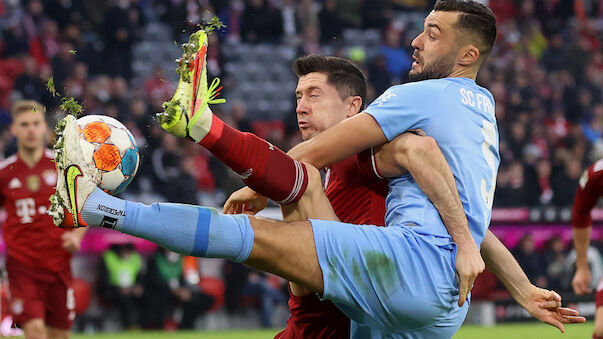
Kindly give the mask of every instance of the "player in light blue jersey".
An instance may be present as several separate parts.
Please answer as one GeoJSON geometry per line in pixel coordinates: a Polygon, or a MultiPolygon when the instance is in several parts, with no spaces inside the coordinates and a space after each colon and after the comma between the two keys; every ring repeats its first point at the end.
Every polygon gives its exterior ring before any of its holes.
{"type": "MultiPolygon", "coordinates": [[[[420,129],[437,141],[454,175],[473,238],[480,244],[489,225],[497,172],[500,161],[498,150],[498,134],[494,112],[494,99],[489,91],[479,86],[471,78],[459,77],[421,81],[392,87],[385,92],[365,110],[377,123],[388,141],[405,132],[414,129],[420,129]]],[[[414,230],[418,233],[449,239],[449,235],[436,209],[409,174],[390,180],[390,192],[387,199],[386,225],[420,225],[414,230]]]]}
{"type": "MultiPolygon", "coordinates": [[[[170,204],[141,205],[109,196],[96,187],[99,175],[83,159],[73,117],[68,117],[61,126],[58,196],[52,202],[51,210],[58,225],[65,220],[64,207],[73,214],[73,224],[108,225],[122,232],[146,238],[177,252],[198,256],[227,258],[286,278],[335,302],[352,320],[352,337],[360,338],[450,338],[461,325],[468,307],[459,297],[459,288],[455,273],[460,262],[480,269],[478,245],[492,233],[487,233],[498,162],[498,141],[492,95],[475,84],[476,73],[492,47],[496,35],[495,18],[490,10],[474,1],[440,0],[425,21],[425,29],[413,42],[415,61],[409,76],[418,82],[391,88],[362,113],[347,119],[297,147],[291,154],[305,154],[307,162],[322,167],[374,146],[379,146],[407,131],[420,129],[437,141],[455,177],[460,198],[459,209],[465,213],[469,222],[448,230],[428,194],[420,189],[419,178],[429,181],[431,176],[416,172],[390,180],[391,192],[387,200],[387,227],[356,227],[331,220],[338,220],[321,188],[320,176],[315,167],[295,163],[296,174],[307,171],[307,182],[295,176],[295,192],[307,186],[306,194],[295,203],[283,206],[283,213],[299,213],[299,219],[306,220],[308,212],[317,219],[289,223],[242,215],[224,215],[205,207],[170,204]]],[[[205,145],[224,143],[220,138],[228,132],[229,140],[249,140],[216,121],[205,101],[193,100],[194,105],[202,108],[190,116],[186,106],[172,106],[167,114],[187,114],[185,118],[166,125],[168,132],[187,137],[205,145]]],[[[575,311],[560,308],[560,297],[552,293],[528,298],[534,312],[546,305],[549,322],[556,324],[585,321],[575,311]]],[[[257,152],[270,157],[277,152],[271,144],[260,144],[267,146],[257,152]]],[[[257,166],[241,172],[247,180],[258,172],[257,166]]],[[[211,90],[205,93],[201,84],[202,99],[214,98],[211,90]]],[[[343,105],[351,109],[357,100],[353,97],[343,105]]],[[[470,285],[461,287],[460,296],[467,295],[470,285]]],[[[241,154],[255,161],[253,155],[241,154]]],[[[524,293],[520,288],[516,295],[524,293]]]]}

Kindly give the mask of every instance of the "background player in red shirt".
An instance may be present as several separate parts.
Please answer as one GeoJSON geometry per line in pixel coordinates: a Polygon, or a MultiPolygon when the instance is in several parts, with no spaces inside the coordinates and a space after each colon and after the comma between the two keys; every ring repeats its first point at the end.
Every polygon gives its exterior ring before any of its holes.
{"type": "Polygon", "coordinates": [[[20,101],[14,104],[11,113],[13,119],[10,129],[17,141],[17,153],[0,163],[0,200],[7,213],[7,219],[2,227],[2,231],[7,250],[6,261],[11,297],[11,310],[17,324],[24,330],[26,338],[67,338],[75,315],[73,309],[75,305],[70,264],[71,254],[79,249],[85,229],[66,231],[55,227],[47,211],[49,204],[49,196],[54,193],[57,176],[52,152],[45,148],[48,134],[48,128],[45,118],[45,108],[35,101],[20,101]]]}
{"type": "MultiPolygon", "coordinates": [[[[381,179],[377,167],[377,163],[383,166],[384,172],[393,176],[399,174],[400,166],[407,168],[411,166],[409,157],[397,157],[395,162],[384,160],[393,158],[392,153],[396,152],[396,147],[400,147],[403,154],[408,155],[409,138],[412,138],[415,154],[422,153],[422,159],[412,159],[416,165],[426,164],[435,152],[443,159],[436,145],[430,143],[431,139],[415,137],[406,135],[399,138],[374,156],[373,150],[366,151],[331,165],[327,169],[325,177],[325,192],[336,214],[341,221],[356,224],[384,225],[385,205],[385,196],[387,192],[387,182],[381,179]]],[[[344,59],[319,56],[297,58],[294,64],[294,70],[300,78],[296,92],[298,99],[297,112],[298,124],[304,140],[308,140],[325,130],[362,110],[366,91],[364,76],[352,63],[344,59]],[[348,112],[338,115],[333,112],[348,112]]],[[[286,327],[276,338],[349,338],[350,323],[348,318],[329,301],[320,301],[316,294],[291,283],[289,307],[291,314],[286,327]]],[[[506,248],[490,233],[484,241],[485,257],[498,258],[514,265],[503,267],[492,261],[488,262],[489,266],[507,286],[513,286],[508,277],[513,276],[523,283],[526,291],[533,287],[529,282],[506,248]]],[[[267,200],[247,187],[232,194],[224,206],[224,213],[257,212],[265,207],[267,200]]],[[[522,305],[538,318],[544,321],[543,314],[535,314],[536,310],[524,301],[522,305]]],[[[289,215],[289,220],[301,220],[306,218],[289,215]]],[[[447,193],[443,186],[440,191],[447,193]]],[[[429,166],[423,169],[429,171],[429,166]]]]}
{"type": "MultiPolygon", "coordinates": [[[[592,221],[591,212],[598,200],[603,194],[603,159],[596,162],[587,169],[580,178],[574,201],[572,216],[573,234],[573,240],[576,253],[576,271],[572,283],[573,288],[575,293],[580,295],[592,292],[590,287],[591,279],[591,274],[588,262],[587,251],[590,244],[592,221]]],[[[603,339],[603,281],[602,279],[597,288],[595,296],[596,304],[595,325],[593,338],[598,339],[603,339]]]]}

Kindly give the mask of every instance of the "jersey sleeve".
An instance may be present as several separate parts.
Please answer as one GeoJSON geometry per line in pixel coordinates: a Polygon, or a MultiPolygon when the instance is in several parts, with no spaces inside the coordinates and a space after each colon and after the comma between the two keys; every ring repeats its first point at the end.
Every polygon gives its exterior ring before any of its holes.
{"type": "Polygon", "coordinates": [[[377,122],[388,140],[390,141],[399,135],[409,130],[424,128],[431,122],[431,116],[427,113],[436,111],[429,106],[438,101],[431,96],[439,94],[423,82],[419,82],[393,86],[387,90],[366,108],[364,112],[370,114],[377,122]]]}
{"type": "Polygon", "coordinates": [[[590,227],[592,224],[591,212],[597,202],[600,195],[600,187],[603,175],[600,171],[595,171],[595,164],[585,171],[581,178],[580,178],[574,201],[572,213],[572,224],[574,228],[583,228],[590,227]]]}
{"type": "Polygon", "coordinates": [[[380,173],[376,162],[374,148],[369,149],[359,153],[355,157],[355,165],[358,171],[362,177],[366,179],[386,180],[380,173]]]}

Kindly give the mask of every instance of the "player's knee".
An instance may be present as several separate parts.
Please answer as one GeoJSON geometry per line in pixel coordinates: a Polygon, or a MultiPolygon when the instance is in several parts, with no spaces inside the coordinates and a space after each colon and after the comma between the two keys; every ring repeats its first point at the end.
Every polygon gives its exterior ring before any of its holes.
{"type": "Polygon", "coordinates": [[[50,328],[47,333],[47,339],[68,339],[69,337],[69,332],[70,331],[51,328],[50,328]]]}
{"type": "Polygon", "coordinates": [[[26,324],[23,329],[24,329],[25,338],[28,339],[45,339],[47,338],[46,333],[46,329],[43,323],[41,322],[35,321],[26,324]]]}

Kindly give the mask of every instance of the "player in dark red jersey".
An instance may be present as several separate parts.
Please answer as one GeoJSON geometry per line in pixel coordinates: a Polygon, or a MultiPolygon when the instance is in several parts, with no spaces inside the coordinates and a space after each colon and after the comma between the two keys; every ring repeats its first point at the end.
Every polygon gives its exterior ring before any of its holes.
{"type": "MultiPolygon", "coordinates": [[[[303,139],[307,140],[335,124],[361,111],[364,105],[366,94],[366,86],[364,76],[360,70],[350,62],[344,59],[314,56],[313,58],[301,58],[296,60],[294,68],[299,77],[308,76],[300,79],[296,92],[298,98],[303,95],[314,98],[308,101],[298,102],[297,111],[298,123],[303,139]],[[329,60],[334,64],[330,68],[319,62],[329,60]],[[344,111],[348,114],[335,115],[331,111],[344,111]],[[338,77],[334,81],[327,77],[338,77]]],[[[351,223],[360,224],[384,225],[385,206],[385,196],[388,190],[386,180],[378,177],[374,163],[373,151],[369,150],[340,161],[326,168],[324,185],[326,194],[340,220],[351,223]]],[[[275,337],[280,339],[297,338],[350,338],[350,321],[331,301],[321,301],[315,293],[311,293],[299,286],[291,283],[289,305],[291,315],[284,330],[275,337]]],[[[266,200],[247,188],[233,193],[223,208],[225,212],[236,213],[244,210],[261,209],[265,207],[266,200]],[[254,204],[262,206],[244,206],[244,202],[249,202],[249,195],[259,198],[254,204]]],[[[291,216],[289,220],[297,220],[295,216],[291,216]]]]}
{"type": "Polygon", "coordinates": [[[0,200],[7,213],[7,219],[2,228],[4,240],[7,246],[6,261],[11,297],[11,310],[17,324],[24,330],[26,338],[67,338],[75,315],[73,310],[75,305],[70,264],[71,254],[79,249],[85,229],[66,231],[53,226],[52,218],[46,213],[49,206],[49,196],[54,193],[57,177],[52,151],[45,148],[48,127],[45,120],[45,108],[35,101],[18,101],[13,107],[11,113],[13,121],[10,130],[17,140],[18,152],[0,163],[0,200]]]}
{"type": "MultiPolygon", "coordinates": [[[[384,225],[386,185],[378,169],[389,175],[397,175],[401,167],[406,168],[425,165],[424,171],[429,171],[429,159],[443,157],[429,139],[410,135],[403,135],[376,153],[371,149],[331,165],[327,169],[325,177],[325,192],[336,214],[341,221],[356,224],[384,225]],[[414,164],[409,163],[411,158],[407,152],[410,142],[422,159],[413,158],[414,164]],[[403,157],[390,156],[396,150],[404,152],[403,157]],[[386,161],[395,158],[396,162],[386,161]]],[[[299,125],[303,139],[308,140],[335,124],[361,111],[366,91],[363,74],[347,60],[312,56],[295,60],[294,69],[300,78],[297,89],[298,103],[297,112],[299,125]],[[354,96],[362,100],[353,104],[354,96]],[[349,112],[338,116],[333,112],[349,112]],[[301,96],[308,99],[299,100],[301,96]],[[350,112],[344,109],[350,107],[350,112]]],[[[350,338],[350,321],[331,301],[321,301],[316,294],[291,283],[289,307],[291,314],[286,327],[276,338],[350,338]]],[[[508,251],[490,232],[484,240],[484,257],[491,258],[497,257],[511,265],[505,268],[490,259],[489,268],[499,276],[506,286],[538,291],[527,279],[508,251]],[[511,283],[508,277],[517,277],[517,281],[511,283]]],[[[225,213],[254,213],[264,208],[267,200],[247,187],[232,194],[224,206],[225,213]]],[[[523,299],[522,305],[539,319],[545,321],[545,316],[523,299]]],[[[310,216],[289,215],[289,220],[303,220],[310,216]]],[[[442,185],[439,191],[446,191],[442,185]]]]}
{"type": "MultiPolygon", "coordinates": [[[[572,214],[573,236],[573,240],[576,253],[576,271],[572,281],[572,285],[575,293],[580,295],[592,292],[591,285],[591,274],[589,266],[587,253],[590,244],[592,224],[591,212],[600,197],[603,196],[603,159],[596,162],[587,169],[580,178],[574,201],[572,214]]],[[[596,304],[595,326],[594,331],[593,338],[598,339],[603,339],[603,281],[602,279],[597,287],[595,296],[596,304]]]]}

